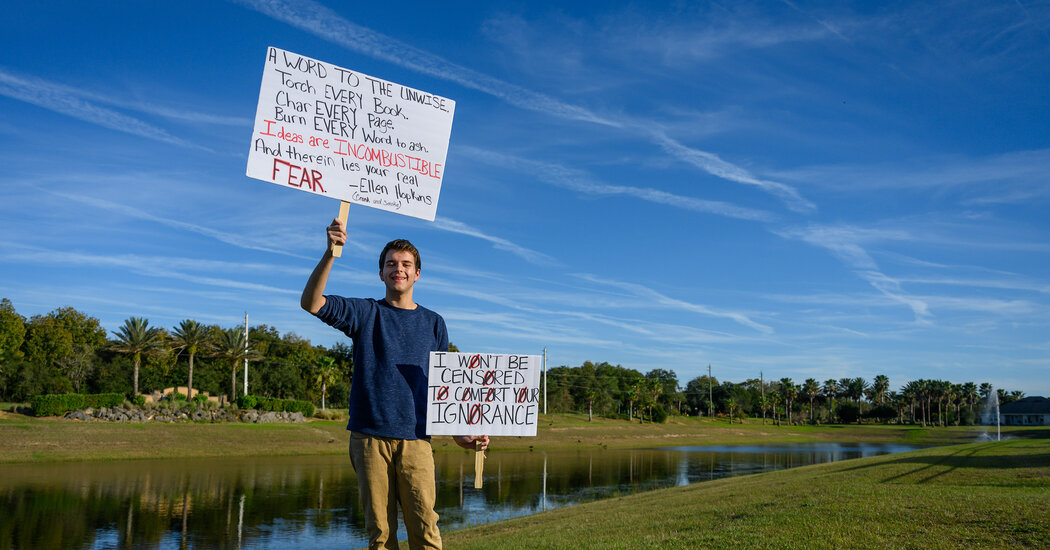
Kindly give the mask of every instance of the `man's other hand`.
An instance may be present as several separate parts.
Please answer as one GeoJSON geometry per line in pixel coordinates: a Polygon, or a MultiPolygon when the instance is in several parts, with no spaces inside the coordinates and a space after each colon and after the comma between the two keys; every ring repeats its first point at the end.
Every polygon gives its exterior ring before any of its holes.
{"type": "Polygon", "coordinates": [[[460,446],[465,449],[472,450],[476,450],[476,442],[481,442],[480,450],[484,451],[487,449],[489,442],[489,436],[485,435],[479,436],[453,436],[454,441],[460,446]]]}

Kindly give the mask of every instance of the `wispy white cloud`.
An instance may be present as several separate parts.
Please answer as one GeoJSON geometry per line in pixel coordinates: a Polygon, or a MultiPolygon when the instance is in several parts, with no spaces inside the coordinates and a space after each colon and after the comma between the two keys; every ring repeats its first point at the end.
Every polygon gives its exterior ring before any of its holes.
{"type": "Polygon", "coordinates": [[[261,0],[235,0],[236,2],[266,15],[354,51],[404,67],[426,75],[454,82],[462,86],[491,95],[523,109],[549,113],[562,118],[590,122],[613,127],[620,126],[619,122],[596,114],[584,108],[565,103],[549,96],[511,84],[454,63],[347,20],[331,9],[311,1],[261,0]]]}
{"type": "Polygon", "coordinates": [[[911,296],[903,290],[899,281],[881,272],[873,270],[860,270],[856,273],[888,298],[908,306],[913,312],[918,323],[928,323],[931,315],[928,304],[925,300],[911,296]]]}
{"type": "MultiPolygon", "coordinates": [[[[616,299],[610,299],[607,291],[581,284],[570,292],[552,291],[545,285],[527,288],[520,285],[507,283],[491,286],[457,284],[442,278],[429,278],[427,291],[449,294],[485,305],[486,316],[493,306],[519,312],[522,323],[534,323],[548,331],[554,330],[560,342],[567,334],[573,334],[584,340],[603,341],[610,330],[619,330],[634,335],[634,339],[640,342],[663,344],[688,345],[749,341],[749,337],[731,333],[607,313],[616,310],[647,310],[654,305],[654,292],[639,292],[639,287],[629,287],[627,293],[619,292],[625,289],[615,284],[604,284],[618,289],[616,299]],[[541,307],[543,303],[556,304],[557,307],[541,307]]],[[[745,315],[718,311],[664,298],[662,306],[731,319],[767,335],[772,330],[747,319],[745,315]]],[[[504,328],[516,331],[519,324],[513,323],[504,328]]]]}
{"type": "Polygon", "coordinates": [[[855,269],[872,270],[877,269],[876,263],[862,245],[874,242],[890,240],[912,240],[911,236],[904,231],[871,229],[848,225],[826,225],[812,224],[806,227],[780,229],[773,232],[785,238],[801,240],[812,245],[827,249],[846,264],[855,269]]]}
{"type": "Polygon", "coordinates": [[[795,189],[784,184],[756,178],[746,170],[730,163],[712,153],[686,146],[660,130],[656,129],[651,121],[631,120],[622,116],[604,116],[584,107],[573,105],[459,65],[347,20],[331,9],[308,0],[289,2],[285,0],[234,0],[243,5],[349,49],[437,78],[444,79],[498,98],[514,106],[560,118],[594,123],[610,127],[626,129],[636,134],[647,137],[673,157],[715,176],[733,182],[755,186],[780,198],[790,209],[800,212],[813,212],[816,208],[813,203],[801,197],[795,189]]]}
{"type": "Polygon", "coordinates": [[[677,195],[654,189],[610,184],[598,181],[586,171],[495,152],[469,146],[460,146],[459,151],[479,160],[494,165],[529,171],[547,183],[588,195],[628,196],[654,203],[675,207],[691,211],[751,221],[770,222],[776,218],[773,214],[760,210],[747,208],[721,201],[713,201],[677,195]]]}
{"type": "MultiPolygon", "coordinates": [[[[460,308],[446,308],[441,314],[451,326],[459,329],[455,331],[462,334],[467,332],[482,336],[483,340],[498,338],[519,342],[544,343],[562,343],[577,346],[590,346],[607,348],[616,346],[620,343],[610,338],[603,338],[579,327],[538,318],[534,316],[509,313],[484,312],[460,308]]],[[[499,350],[476,350],[480,351],[501,351],[499,350]]]]}
{"type": "Polygon", "coordinates": [[[742,51],[761,50],[792,44],[820,41],[826,39],[829,33],[837,34],[829,24],[822,24],[822,29],[783,20],[776,21],[757,18],[751,15],[731,14],[719,10],[705,16],[699,16],[699,20],[669,21],[665,20],[643,23],[639,32],[632,36],[630,23],[622,22],[617,25],[614,32],[629,44],[628,48],[648,54],[648,59],[654,59],[670,66],[677,67],[720,60],[742,51]]]}
{"type": "Polygon", "coordinates": [[[789,0],[780,0],[785,4],[802,14],[812,19],[829,32],[844,41],[851,42],[846,36],[841,33],[837,26],[824,19],[816,16],[811,13],[804,11],[793,2],[789,0]]]}
{"type": "Polygon", "coordinates": [[[84,91],[84,97],[88,98],[101,103],[108,103],[115,106],[154,115],[173,120],[197,124],[251,128],[254,120],[244,117],[239,117],[220,115],[158,105],[150,103],[127,101],[117,97],[103,95],[84,91]]]}
{"type": "Polygon", "coordinates": [[[7,73],[0,69],[0,80],[6,76],[22,84],[39,85],[43,84],[54,94],[65,96],[73,96],[98,103],[158,116],[169,119],[198,124],[250,127],[253,123],[252,119],[245,117],[237,117],[200,112],[180,106],[179,108],[138,101],[133,101],[111,93],[107,94],[54,82],[49,82],[38,78],[20,77],[7,73]]]}
{"type": "Polygon", "coordinates": [[[501,12],[489,17],[482,26],[489,38],[499,44],[521,64],[528,67],[538,64],[545,69],[552,65],[585,70],[588,65],[599,65],[611,59],[617,64],[633,66],[643,75],[650,66],[670,67],[680,71],[683,67],[716,61],[743,51],[765,50],[785,45],[825,40],[830,34],[843,38],[837,27],[826,19],[806,16],[817,21],[821,28],[791,20],[781,14],[766,16],[738,3],[730,5],[691,3],[678,6],[667,15],[633,7],[608,10],[600,16],[573,17],[559,11],[549,15],[533,9],[525,15],[501,12]]]}
{"type": "Polygon", "coordinates": [[[161,128],[156,127],[136,118],[93,104],[78,97],[72,92],[70,87],[37,78],[18,76],[0,68],[0,94],[87,122],[110,129],[181,147],[212,152],[211,150],[173,135],[161,128]]]}
{"type": "Polygon", "coordinates": [[[1045,310],[1031,301],[1018,299],[1014,300],[964,296],[923,296],[922,301],[937,309],[964,311],[992,314],[1013,318],[1017,316],[1029,315],[1037,312],[1041,313],[1045,310]]]}
{"type": "Polygon", "coordinates": [[[769,334],[773,332],[772,328],[754,321],[744,314],[737,312],[719,310],[705,306],[669,297],[649,288],[639,284],[609,280],[588,274],[575,274],[579,278],[594,283],[618,288],[647,299],[657,305],[719,318],[725,318],[763,333],[769,334]]]}
{"type": "MultiPolygon", "coordinates": [[[[101,255],[23,247],[6,246],[1,248],[0,261],[32,263],[53,265],[118,268],[151,277],[173,279],[209,286],[265,293],[296,295],[302,294],[300,289],[289,289],[239,280],[192,274],[189,270],[213,271],[222,265],[232,268],[236,265],[225,262],[205,261],[165,257],[150,257],[129,254],[121,255],[101,255]]],[[[264,268],[258,272],[267,273],[264,268]]],[[[239,269],[246,271],[243,266],[239,269]]]]}
{"type": "Polygon", "coordinates": [[[437,217],[434,222],[434,227],[441,230],[470,236],[484,240],[492,244],[494,248],[506,251],[518,256],[533,264],[542,265],[553,265],[557,263],[552,257],[516,244],[505,239],[487,234],[478,229],[461,222],[444,217],[437,217]]]}
{"type": "Polygon", "coordinates": [[[53,195],[93,207],[132,218],[161,224],[169,227],[202,235],[239,248],[268,252],[308,260],[313,258],[301,255],[260,243],[255,239],[245,235],[221,231],[179,220],[167,218],[150,213],[138,208],[98,198],[52,190],[47,191],[53,195]]]}
{"type": "Polygon", "coordinates": [[[812,224],[807,227],[777,230],[773,231],[784,238],[795,239],[826,249],[854,271],[860,277],[888,298],[905,305],[913,311],[917,323],[928,323],[931,313],[927,304],[921,299],[911,296],[901,288],[900,282],[880,271],[876,263],[863,245],[875,242],[889,240],[911,240],[912,238],[907,232],[890,230],[868,229],[846,225],[831,226],[812,224]]]}
{"type": "Polygon", "coordinates": [[[186,296],[199,296],[208,300],[220,299],[229,302],[236,302],[244,298],[241,292],[199,292],[183,289],[169,289],[157,287],[140,287],[130,284],[126,289],[143,291],[154,297],[164,294],[174,294],[184,299],[171,305],[160,305],[161,299],[156,299],[139,302],[131,302],[124,296],[111,297],[89,289],[57,289],[35,290],[31,288],[19,288],[20,293],[24,296],[36,297],[45,309],[61,303],[72,303],[77,304],[78,309],[87,306],[89,315],[109,317],[111,326],[115,324],[112,316],[147,316],[153,326],[164,326],[164,320],[175,321],[190,318],[206,323],[233,324],[243,323],[243,316],[228,314],[216,314],[187,305],[186,296]]]}
{"type": "Polygon", "coordinates": [[[904,283],[982,288],[988,288],[1036,292],[1043,294],[1050,294],[1050,284],[1031,280],[1003,279],[971,279],[940,277],[902,277],[897,280],[904,283]]]}
{"type": "Polygon", "coordinates": [[[961,203],[968,204],[1016,203],[1036,198],[1043,199],[1050,198],[1050,188],[1046,184],[1046,176],[1050,171],[1050,148],[1012,152],[982,157],[946,156],[895,160],[891,163],[858,165],[852,164],[813,166],[773,173],[776,177],[791,181],[805,181],[853,194],[882,190],[950,190],[963,193],[961,203]]]}
{"type": "Polygon", "coordinates": [[[682,161],[697,167],[717,177],[738,183],[755,186],[781,199],[791,210],[802,213],[811,213],[817,209],[815,204],[801,196],[795,188],[782,183],[760,179],[741,167],[725,161],[716,155],[708,152],[688,147],[671,138],[661,131],[653,128],[646,128],[649,134],[657,144],[674,157],[682,161]]]}

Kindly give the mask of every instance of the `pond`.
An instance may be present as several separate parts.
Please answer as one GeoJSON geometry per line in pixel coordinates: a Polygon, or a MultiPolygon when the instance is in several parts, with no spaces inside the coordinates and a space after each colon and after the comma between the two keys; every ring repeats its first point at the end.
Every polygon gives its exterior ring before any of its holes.
{"type": "MultiPolygon", "coordinates": [[[[354,473],[346,456],[312,456],[7,465],[0,466],[0,550],[15,548],[214,548],[218,549],[359,547],[367,544],[354,473]]],[[[489,452],[482,489],[473,489],[473,452],[436,454],[438,507],[443,532],[589,501],[725,477],[916,449],[909,445],[816,443],[763,446],[684,447],[640,450],[589,450],[554,452],[489,452]]]]}

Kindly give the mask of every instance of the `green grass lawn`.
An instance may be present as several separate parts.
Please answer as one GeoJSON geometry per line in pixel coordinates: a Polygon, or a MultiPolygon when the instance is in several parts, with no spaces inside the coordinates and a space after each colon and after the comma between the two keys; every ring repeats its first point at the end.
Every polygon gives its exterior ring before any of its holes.
{"type": "Polygon", "coordinates": [[[644,548],[1050,548],[1050,440],[1020,440],[959,445],[725,479],[596,502],[445,534],[445,547],[451,550],[479,549],[644,548]]]}
{"type": "MultiPolygon", "coordinates": [[[[301,424],[181,423],[132,423],[84,422],[54,418],[36,418],[8,412],[0,412],[0,462],[11,462],[243,456],[346,454],[349,437],[343,420],[315,420],[301,424]]],[[[916,444],[941,445],[973,441],[986,428],[974,427],[928,428],[886,425],[778,426],[756,420],[730,424],[726,420],[673,417],[666,423],[657,425],[596,417],[591,423],[581,414],[541,415],[536,437],[493,437],[492,452],[506,450],[594,448],[631,448],[817,441],[846,442],[900,442],[916,444]]],[[[1050,437],[1050,428],[1013,428],[1003,432],[1014,437],[1050,437]]],[[[434,449],[439,452],[460,450],[449,437],[434,437],[434,449]]]]}

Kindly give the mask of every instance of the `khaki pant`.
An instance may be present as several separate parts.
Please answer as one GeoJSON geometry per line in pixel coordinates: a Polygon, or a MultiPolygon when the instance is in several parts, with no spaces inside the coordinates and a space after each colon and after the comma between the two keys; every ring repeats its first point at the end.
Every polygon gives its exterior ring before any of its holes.
{"type": "Polygon", "coordinates": [[[438,516],[434,509],[436,498],[435,475],[432,448],[429,441],[396,439],[351,432],[350,447],[350,458],[356,472],[369,540],[369,549],[398,549],[397,532],[398,503],[401,508],[411,549],[441,549],[441,540],[437,524],[438,516]]]}

